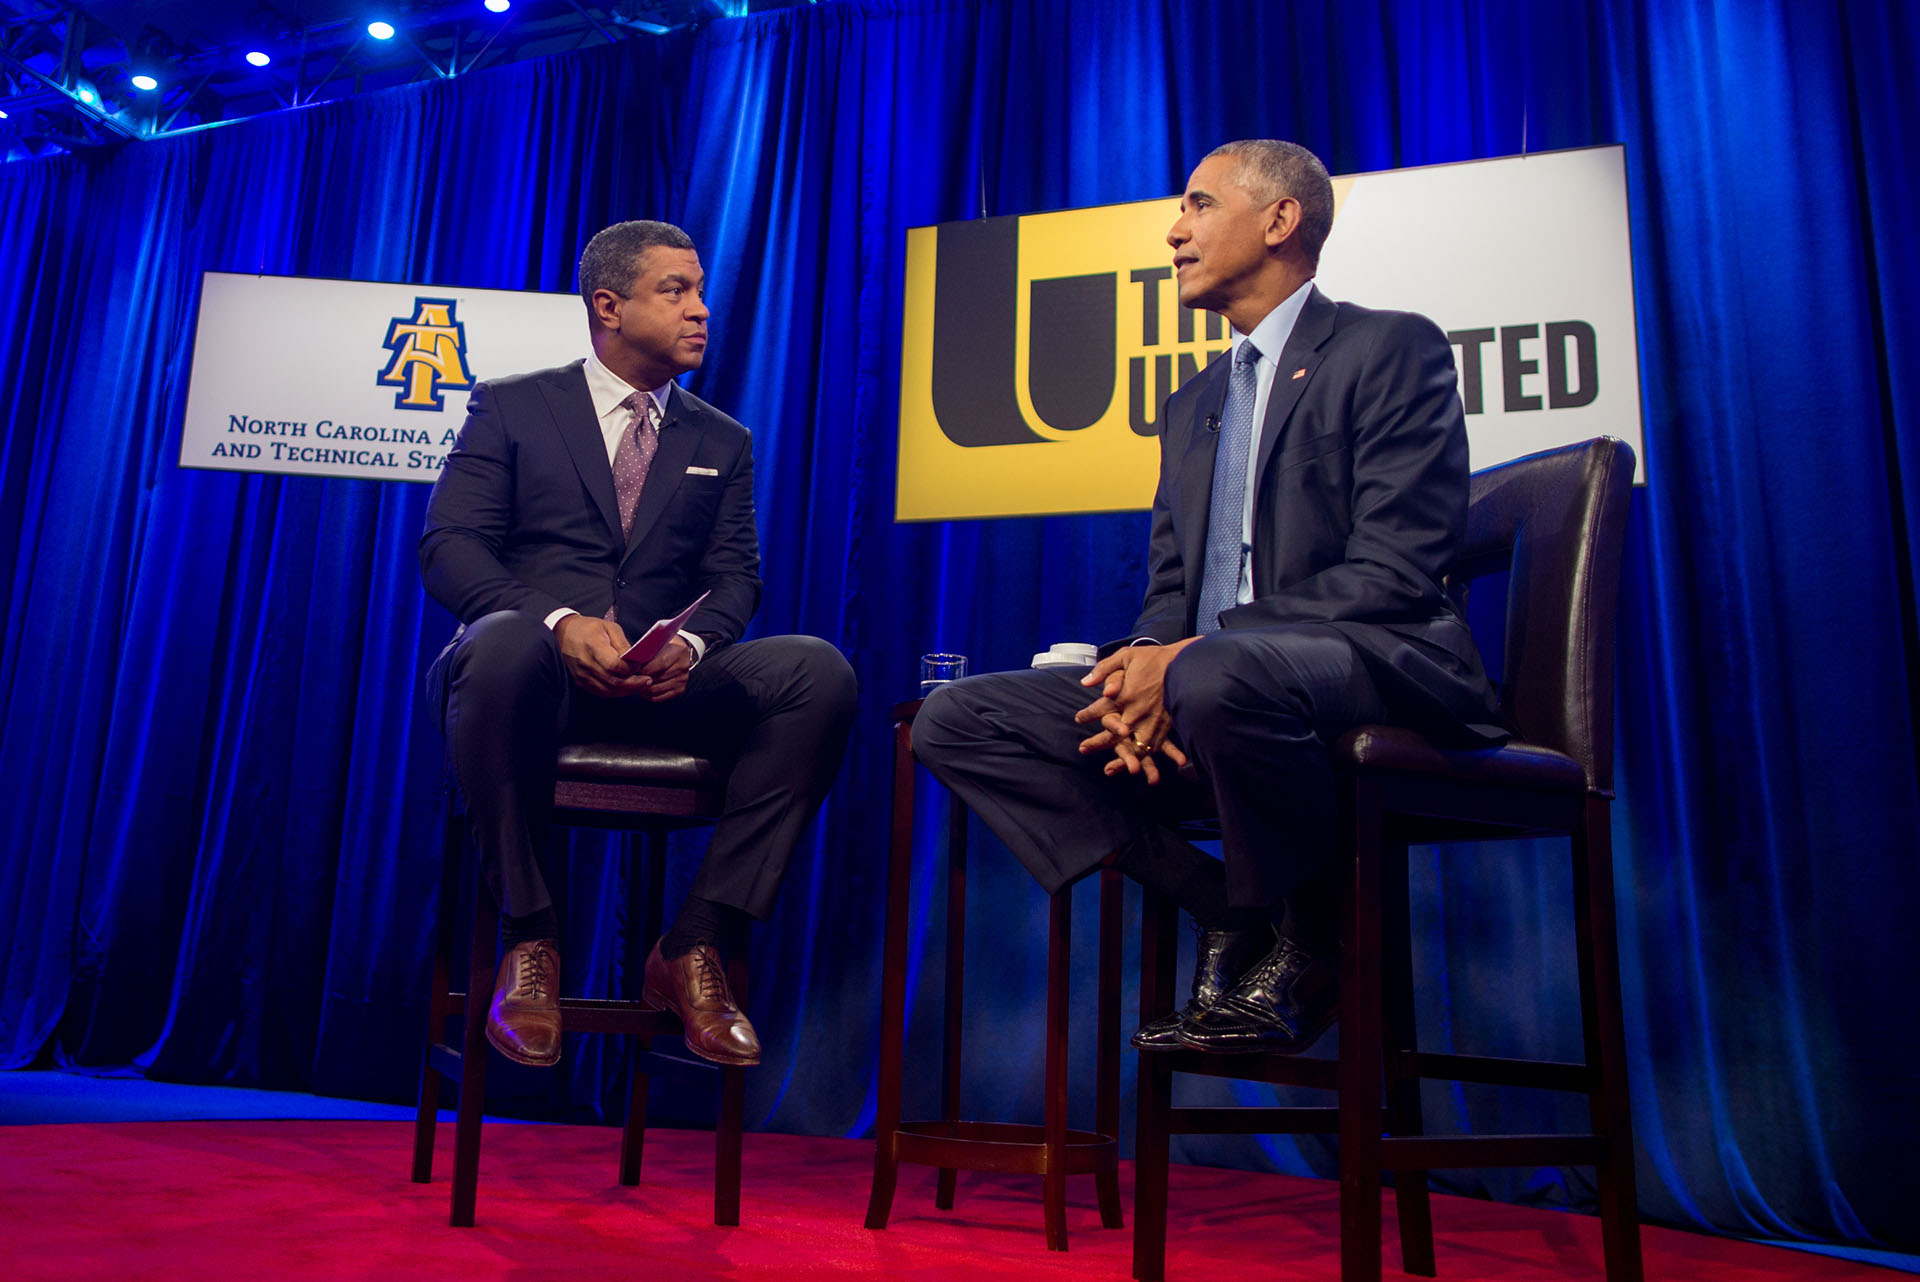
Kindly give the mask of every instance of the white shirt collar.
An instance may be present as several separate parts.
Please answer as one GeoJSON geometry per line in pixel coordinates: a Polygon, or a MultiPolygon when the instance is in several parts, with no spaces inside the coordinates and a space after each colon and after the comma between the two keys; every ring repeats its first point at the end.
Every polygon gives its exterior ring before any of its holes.
{"type": "MultiPolygon", "coordinates": [[[[589,353],[585,360],[584,371],[597,419],[604,419],[629,398],[636,389],[602,363],[595,354],[589,353]]],[[[670,380],[658,388],[644,389],[653,399],[656,407],[664,417],[670,391],[674,385],[670,380]]]]}
{"type": "Polygon", "coordinates": [[[1293,329],[1311,291],[1313,283],[1311,277],[1262,319],[1250,334],[1244,335],[1234,332],[1235,346],[1242,338],[1251,339],[1261,354],[1261,363],[1276,363],[1293,329]]]}

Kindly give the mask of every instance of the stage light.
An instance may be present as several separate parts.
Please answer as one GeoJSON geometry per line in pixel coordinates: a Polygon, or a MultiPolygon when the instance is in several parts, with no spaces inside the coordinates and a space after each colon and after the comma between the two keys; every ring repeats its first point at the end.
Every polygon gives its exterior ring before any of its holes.
{"type": "Polygon", "coordinates": [[[271,61],[270,55],[263,51],[256,50],[245,53],[245,61],[256,68],[262,68],[268,66],[271,61]]]}
{"type": "Polygon", "coordinates": [[[8,113],[4,109],[0,109],[0,120],[9,119],[8,113]]]}
{"type": "Polygon", "coordinates": [[[392,24],[378,19],[369,23],[366,29],[369,36],[377,40],[385,41],[390,39],[396,34],[396,30],[392,24]]]}
{"type": "Polygon", "coordinates": [[[158,88],[159,81],[154,77],[143,73],[131,76],[130,81],[135,88],[142,91],[152,91],[158,88]]]}
{"type": "Polygon", "coordinates": [[[99,100],[96,92],[90,87],[83,85],[76,90],[76,97],[84,104],[91,106],[97,104],[99,100]]]}
{"type": "Polygon", "coordinates": [[[511,0],[484,0],[484,8],[490,12],[497,14],[507,12],[511,6],[511,0]]]}

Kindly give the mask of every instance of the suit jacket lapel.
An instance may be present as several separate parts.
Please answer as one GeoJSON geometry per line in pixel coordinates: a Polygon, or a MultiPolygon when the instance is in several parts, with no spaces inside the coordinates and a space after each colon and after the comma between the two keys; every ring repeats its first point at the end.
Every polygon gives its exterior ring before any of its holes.
{"type": "Polygon", "coordinates": [[[1213,360],[1194,380],[1195,395],[1185,399],[1191,410],[1178,497],[1175,501],[1181,545],[1180,550],[1190,612],[1196,600],[1204,564],[1212,483],[1219,436],[1217,422],[1232,361],[1224,357],[1213,360]]]}
{"type": "Polygon", "coordinates": [[[543,391],[558,431],[589,493],[611,532],[617,537],[620,529],[617,501],[605,442],[587,385],[583,361],[569,365],[559,378],[543,383],[543,391]]]}
{"type": "Polygon", "coordinates": [[[664,511],[674,493],[684,481],[686,472],[704,430],[703,416],[675,389],[670,390],[659,436],[659,444],[637,503],[631,532],[626,545],[625,556],[631,556],[664,511]]]}
{"type": "Polygon", "coordinates": [[[1287,421],[1323,359],[1319,349],[1332,335],[1337,306],[1313,285],[1279,358],[1264,417],[1256,471],[1250,482],[1255,484],[1264,473],[1285,432],[1287,421]]]}

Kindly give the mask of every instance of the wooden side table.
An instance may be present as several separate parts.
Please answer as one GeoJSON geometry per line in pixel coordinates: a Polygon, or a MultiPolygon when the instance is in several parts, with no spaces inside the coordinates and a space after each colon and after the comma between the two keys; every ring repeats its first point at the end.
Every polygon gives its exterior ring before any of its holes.
{"type": "Polygon", "coordinates": [[[1071,885],[1051,895],[1048,960],[1044,1116],[1040,1125],[962,1120],[960,1115],[967,812],[959,798],[950,796],[946,839],[947,875],[944,1021],[939,1120],[901,1121],[910,889],[915,787],[911,724],[923,701],[915,699],[894,705],[894,764],[883,963],[882,1014],[874,1175],[865,1227],[886,1228],[902,1161],[940,1167],[934,1204],[942,1210],[952,1209],[959,1170],[1040,1174],[1047,1248],[1066,1251],[1065,1190],[1069,1174],[1093,1174],[1104,1228],[1123,1228],[1117,1180],[1122,886],[1120,873],[1111,867],[1101,868],[1098,981],[1096,1133],[1067,1128],[1071,885]]]}

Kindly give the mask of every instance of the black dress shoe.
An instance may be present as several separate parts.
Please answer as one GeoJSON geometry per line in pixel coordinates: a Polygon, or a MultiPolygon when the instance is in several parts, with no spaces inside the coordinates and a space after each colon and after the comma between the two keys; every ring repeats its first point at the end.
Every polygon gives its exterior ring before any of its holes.
{"type": "Polygon", "coordinates": [[[1142,1025],[1129,1039],[1135,1048],[1151,1051],[1178,1049],[1182,1044],[1178,1035],[1181,1026],[1210,1010],[1238,981],[1247,968],[1271,950],[1277,937],[1271,924],[1245,929],[1204,929],[1196,924],[1197,950],[1192,993],[1184,1008],[1142,1025]]]}
{"type": "Polygon", "coordinates": [[[1234,987],[1200,1017],[1181,1023],[1176,1033],[1181,1046],[1212,1053],[1274,1052],[1291,1053],[1307,1050],[1331,1025],[1337,1015],[1338,959],[1315,958],[1282,936],[1267,956],[1251,968],[1234,987]]]}

